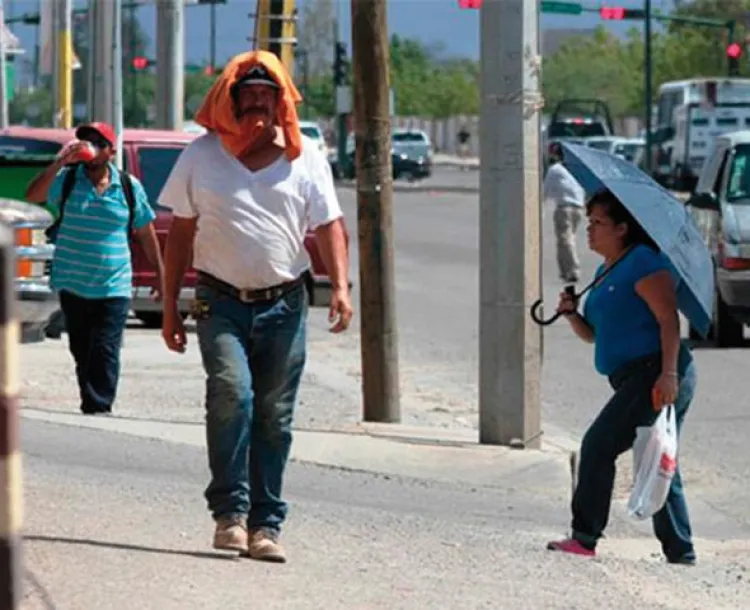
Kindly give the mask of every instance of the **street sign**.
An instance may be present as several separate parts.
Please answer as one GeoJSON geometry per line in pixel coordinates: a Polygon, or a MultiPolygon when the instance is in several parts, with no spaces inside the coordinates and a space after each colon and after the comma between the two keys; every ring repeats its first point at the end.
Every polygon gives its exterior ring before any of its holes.
{"type": "Polygon", "coordinates": [[[546,0],[542,0],[540,3],[540,11],[543,13],[553,13],[575,15],[580,15],[583,11],[582,4],[570,2],[546,0]]]}
{"type": "Polygon", "coordinates": [[[14,96],[15,84],[15,65],[10,62],[6,62],[6,78],[7,94],[7,98],[9,102],[13,100],[14,96]]]}

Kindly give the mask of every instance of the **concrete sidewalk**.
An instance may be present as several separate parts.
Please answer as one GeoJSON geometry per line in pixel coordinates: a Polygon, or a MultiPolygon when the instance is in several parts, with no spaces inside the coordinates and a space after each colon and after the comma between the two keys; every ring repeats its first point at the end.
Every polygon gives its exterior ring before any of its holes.
{"type": "Polygon", "coordinates": [[[702,562],[694,570],[665,565],[649,532],[614,516],[597,560],[588,560],[545,551],[544,541],[563,534],[568,522],[569,478],[564,448],[524,451],[478,446],[459,433],[442,434],[413,428],[375,426],[349,432],[298,432],[286,486],[292,510],[284,538],[291,562],[284,566],[259,564],[210,550],[211,527],[201,495],[206,476],[202,426],[47,413],[28,409],[23,411],[27,513],[25,525],[28,598],[23,610],[51,609],[172,610],[241,608],[247,605],[286,610],[515,608],[533,610],[631,610],[635,608],[737,610],[746,601],[748,541],[698,540],[702,562]]]}

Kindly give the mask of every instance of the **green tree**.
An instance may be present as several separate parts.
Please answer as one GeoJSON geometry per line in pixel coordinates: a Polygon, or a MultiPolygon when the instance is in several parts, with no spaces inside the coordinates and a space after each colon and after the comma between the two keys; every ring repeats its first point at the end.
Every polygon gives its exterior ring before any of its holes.
{"type": "Polygon", "coordinates": [[[25,124],[38,127],[48,126],[54,110],[54,100],[50,89],[46,87],[39,87],[35,89],[17,91],[9,104],[9,119],[11,124],[25,124]]]}
{"type": "Polygon", "coordinates": [[[633,88],[637,88],[643,63],[634,52],[635,33],[629,34],[631,45],[624,44],[614,35],[602,27],[598,27],[592,36],[577,36],[566,41],[556,53],[543,61],[542,76],[542,86],[547,110],[551,112],[557,103],[564,99],[576,98],[583,99],[599,98],[607,103],[613,115],[618,116],[632,112],[636,103],[631,94],[633,88]]]}

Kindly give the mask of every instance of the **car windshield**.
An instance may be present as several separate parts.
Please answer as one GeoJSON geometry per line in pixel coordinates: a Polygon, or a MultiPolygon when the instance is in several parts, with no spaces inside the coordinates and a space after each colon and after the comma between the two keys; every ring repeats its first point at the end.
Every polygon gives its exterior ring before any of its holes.
{"type": "Polygon", "coordinates": [[[28,159],[34,157],[47,160],[52,160],[57,153],[62,148],[62,144],[54,141],[41,140],[30,138],[25,138],[10,136],[0,136],[0,157],[7,159],[10,158],[21,158],[28,159]]]}
{"type": "Polygon", "coordinates": [[[54,158],[63,145],[54,141],[40,140],[32,138],[22,138],[11,136],[0,136],[0,198],[24,200],[26,188],[30,181],[41,171],[54,161],[54,158]]]}
{"type": "Polygon", "coordinates": [[[320,131],[317,127],[313,126],[302,126],[301,129],[302,134],[313,139],[322,139],[322,135],[320,131]]]}
{"type": "Polygon", "coordinates": [[[183,147],[155,147],[140,147],[138,152],[139,164],[141,171],[141,182],[146,192],[150,203],[155,210],[163,211],[168,209],[156,203],[161,191],[174,165],[182,151],[183,147]]]}
{"type": "Polygon", "coordinates": [[[590,141],[586,144],[590,147],[600,150],[609,151],[611,147],[611,140],[595,140],[594,141],[590,141]]]}
{"type": "Polygon", "coordinates": [[[750,204],[750,144],[740,144],[735,147],[734,154],[729,173],[726,196],[727,202],[734,203],[750,204]]]}
{"type": "Polygon", "coordinates": [[[549,124],[547,135],[551,138],[576,137],[582,138],[607,135],[602,124],[598,122],[589,123],[583,122],[562,121],[549,124]]]}
{"type": "Polygon", "coordinates": [[[393,133],[393,141],[401,143],[420,143],[424,144],[427,142],[424,134],[416,132],[407,132],[403,133],[393,133]]]}

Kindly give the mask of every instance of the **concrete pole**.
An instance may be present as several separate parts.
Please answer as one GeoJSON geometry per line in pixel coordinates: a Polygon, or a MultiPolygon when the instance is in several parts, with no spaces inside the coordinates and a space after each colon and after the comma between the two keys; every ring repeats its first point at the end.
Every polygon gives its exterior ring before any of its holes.
{"type": "Polygon", "coordinates": [[[652,51],[651,28],[651,0],[645,0],[644,11],[645,15],[644,24],[644,68],[645,118],[645,154],[645,171],[649,174],[655,169],[652,156],[653,145],[652,122],[652,106],[653,102],[652,87],[652,51]]]}
{"type": "Polygon", "coordinates": [[[90,120],[103,121],[114,126],[114,90],[113,53],[114,49],[113,40],[114,31],[112,25],[115,19],[115,4],[110,0],[89,0],[89,22],[90,48],[94,50],[89,56],[88,112],[90,120]]]}
{"type": "Polygon", "coordinates": [[[394,249],[392,198],[391,125],[389,106],[389,46],[386,13],[386,0],[351,0],[353,51],[353,88],[356,142],[358,231],[360,258],[361,346],[364,421],[396,423],[400,421],[397,326],[395,306],[394,249]]]}
{"type": "Polygon", "coordinates": [[[116,149],[116,165],[121,171],[123,168],[123,131],[124,127],[123,104],[123,82],[122,65],[123,61],[122,44],[122,0],[111,0],[114,8],[114,18],[111,24],[112,32],[112,63],[113,101],[113,126],[117,136],[116,149]]]}
{"type": "Polygon", "coordinates": [[[23,485],[18,406],[19,382],[19,329],[16,313],[13,279],[15,275],[14,234],[6,224],[0,224],[0,422],[0,607],[4,610],[20,610],[24,596],[22,549],[23,485]]]}
{"type": "Polygon", "coordinates": [[[54,75],[56,103],[55,108],[55,125],[60,128],[67,129],[72,128],[73,112],[73,56],[72,33],[72,11],[71,0],[56,0],[54,11],[54,63],[53,71],[54,75]]]}
{"type": "Polygon", "coordinates": [[[157,0],[157,15],[156,68],[157,79],[156,100],[156,127],[169,130],[183,130],[184,104],[183,98],[184,84],[184,21],[182,0],[157,0]]]}
{"type": "Polygon", "coordinates": [[[60,4],[59,0],[50,0],[51,34],[51,39],[49,42],[51,49],[51,80],[53,101],[52,110],[52,125],[59,128],[61,116],[60,112],[58,94],[62,77],[60,73],[61,64],[60,51],[60,37],[59,22],[60,4]]]}
{"type": "Polygon", "coordinates": [[[6,43],[4,34],[5,28],[5,21],[3,9],[2,0],[0,0],[0,129],[8,128],[9,122],[8,97],[7,68],[6,43]]]}
{"type": "Polygon", "coordinates": [[[536,0],[504,0],[500,2],[484,2],[481,11],[480,230],[479,411],[480,443],[536,448],[540,447],[540,422],[541,330],[529,317],[529,307],[540,294],[539,137],[538,109],[540,100],[539,87],[538,9],[536,0]]]}

